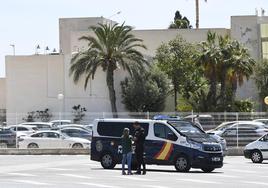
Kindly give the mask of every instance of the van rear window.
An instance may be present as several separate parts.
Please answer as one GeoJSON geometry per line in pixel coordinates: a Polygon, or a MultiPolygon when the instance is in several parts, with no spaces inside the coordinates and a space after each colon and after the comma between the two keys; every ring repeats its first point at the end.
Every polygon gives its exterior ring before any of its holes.
{"type": "MultiPolygon", "coordinates": [[[[98,125],[97,130],[99,134],[99,135],[104,136],[121,137],[123,132],[124,128],[129,128],[130,130],[130,135],[134,136],[134,132],[133,123],[131,122],[99,122],[98,125]]],[[[141,127],[143,127],[145,131],[145,132],[146,137],[148,134],[148,130],[149,124],[147,123],[140,123],[141,127]]]]}

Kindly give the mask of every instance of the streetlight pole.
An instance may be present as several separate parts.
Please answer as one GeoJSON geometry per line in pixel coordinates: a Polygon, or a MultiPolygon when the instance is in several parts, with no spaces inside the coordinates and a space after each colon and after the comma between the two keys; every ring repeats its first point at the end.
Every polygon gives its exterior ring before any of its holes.
{"type": "MultiPolygon", "coordinates": [[[[115,16],[121,14],[121,11],[119,11],[114,14],[108,17],[108,19],[110,19],[115,16]]],[[[112,25],[112,20],[110,20],[110,25],[112,25]]]]}
{"type": "Polygon", "coordinates": [[[57,98],[58,98],[60,104],[59,107],[59,118],[60,122],[62,118],[62,113],[61,115],[62,111],[62,102],[64,98],[64,95],[62,94],[58,94],[57,98]]]}
{"type": "Polygon", "coordinates": [[[15,56],[15,44],[10,44],[10,45],[13,49],[13,56],[15,56]]]}

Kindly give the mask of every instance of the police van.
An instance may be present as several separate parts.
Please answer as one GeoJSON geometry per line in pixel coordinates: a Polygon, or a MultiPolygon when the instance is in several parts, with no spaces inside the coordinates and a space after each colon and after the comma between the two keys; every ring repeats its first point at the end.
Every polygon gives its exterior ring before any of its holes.
{"type": "Polygon", "coordinates": [[[122,159],[122,155],[120,151],[121,145],[121,137],[124,128],[130,128],[130,134],[133,135],[134,131],[133,123],[138,122],[144,128],[146,137],[145,144],[144,143],[145,160],[146,164],[167,165],[174,165],[177,171],[182,172],[188,172],[192,168],[199,168],[206,172],[211,172],[216,168],[221,168],[223,165],[223,152],[220,144],[214,139],[190,122],[186,121],[150,120],[148,119],[95,119],[93,125],[93,133],[91,145],[91,160],[101,162],[102,167],[106,169],[110,169],[114,168],[116,164],[120,164],[122,159]]]}

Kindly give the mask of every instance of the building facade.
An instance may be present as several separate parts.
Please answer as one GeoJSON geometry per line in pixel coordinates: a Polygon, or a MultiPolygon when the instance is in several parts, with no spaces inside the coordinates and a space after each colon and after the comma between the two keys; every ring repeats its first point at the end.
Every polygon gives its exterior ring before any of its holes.
{"type": "MultiPolygon", "coordinates": [[[[23,56],[6,56],[6,79],[0,79],[0,108],[6,109],[7,113],[7,120],[8,124],[20,122],[27,112],[39,110],[43,110],[47,108],[56,113],[62,111],[71,113],[72,107],[79,104],[86,108],[90,112],[94,113],[107,112],[111,112],[107,86],[106,88],[105,74],[101,69],[97,70],[94,80],[90,80],[86,91],[83,86],[83,78],[79,83],[75,84],[69,74],[69,70],[72,54],[84,49],[87,45],[85,42],[77,40],[84,35],[91,35],[92,33],[88,28],[99,23],[115,23],[112,21],[101,17],[99,18],[65,18],[59,20],[60,54],[55,54],[23,56]],[[63,94],[65,99],[61,100],[57,99],[58,94],[63,94]]],[[[206,40],[207,33],[209,30],[220,35],[228,35],[244,44],[249,50],[251,54],[257,61],[268,55],[268,23],[268,18],[255,16],[235,16],[231,18],[231,29],[219,28],[197,29],[174,29],[152,30],[134,30],[133,33],[136,37],[143,39],[144,43],[148,49],[141,52],[148,57],[153,57],[157,48],[163,43],[173,39],[178,35],[181,36],[189,42],[196,43],[206,40]]],[[[238,90],[237,96],[242,99],[249,98],[256,101],[258,100],[258,93],[253,81],[251,79],[238,90]]],[[[119,68],[115,74],[115,86],[117,98],[118,112],[126,112],[124,106],[121,102],[121,90],[120,83],[128,74],[119,68]]],[[[167,105],[166,111],[173,111],[175,106],[167,105]]]]}

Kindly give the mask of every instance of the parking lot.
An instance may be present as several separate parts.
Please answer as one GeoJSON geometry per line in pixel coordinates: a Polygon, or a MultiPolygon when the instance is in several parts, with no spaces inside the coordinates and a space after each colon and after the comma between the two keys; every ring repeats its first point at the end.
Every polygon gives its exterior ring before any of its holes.
{"type": "Polygon", "coordinates": [[[15,156],[0,156],[0,188],[12,188],[51,187],[62,187],[66,188],[83,187],[123,188],[128,187],[161,188],[190,187],[216,187],[221,188],[242,186],[243,188],[250,187],[268,187],[268,163],[258,164],[254,164],[242,157],[226,157],[224,167],[216,170],[212,173],[207,174],[198,169],[193,169],[188,173],[177,173],[172,166],[148,166],[148,172],[145,176],[143,175],[122,176],[119,164],[115,170],[103,170],[99,163],[93,162],[89,160],[89,156],[84,156],[80,155],[74,156],[61,155],[55,156],[50,155],[36,156],[15,156]]]}

